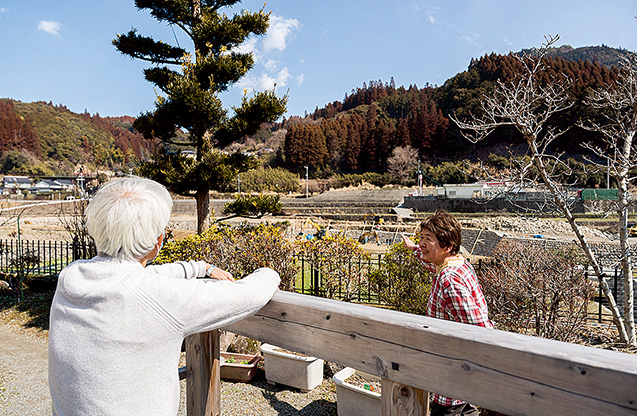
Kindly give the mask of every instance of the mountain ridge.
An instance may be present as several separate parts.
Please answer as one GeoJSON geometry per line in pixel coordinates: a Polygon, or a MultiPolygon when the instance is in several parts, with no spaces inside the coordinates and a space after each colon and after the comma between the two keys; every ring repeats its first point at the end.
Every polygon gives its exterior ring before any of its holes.
{"type": "MultiPolygon", "coordinates": [[[[270,163],[292,167],[308,165],[316,169],[336,171],[374,171],[386,169],[386,160],[396,146],[414,145],[429,162],[464,157],[484,157],[486,150],[468,145],[448,119],[450,113],[462,116],[477,112],[480,96],[490,89],[496,79],[510,79],[516,69],[512,53],[507,55],[492,54],[472,59],[466,70],[450,78],[441,86],[395,86],[393,82],[372,81],[345,94],[343,101],[335,101],[315,110],[304,117],[294,116],[266,126],[256,135],[235,146],[231,150],[254,151],[271,146],[277,155],[270,163]],[[359,154],[353,154],[350,149],[358,149],[359,154]],[[308,148],[314,140],[319,144],[308,148]]],[[[152,151],[152,144],[144,140],[133,128],[134,116],[104,117],[87,113],[73,113],[64,106],[40,101],[28,103],[10,99],[0,99],[0,168],[3,173],[20,172],[35,175],[70,173],[82,164],[126,172],[137,160],[148,157],[152,151]]],[[[590,88],[611,82],[618,72],[617,67],[629,51],[604,45],[573,48],[569,44],[549,49],[548,55],[559,71],[576,74],[579,91],[574,92],[578,99],[590,88]]],[[[516,146],[515,133],[504,131],[495,135],[482,145],[484,149],[516,146]]],[[[559,122],[566,124],[575,114],[568,114],[559,122]]],[[[517,53],[534,54],[534,49],[525,49],[517,53]]],[[[571,111],[584,111],[581,105],[571,111]]]]}

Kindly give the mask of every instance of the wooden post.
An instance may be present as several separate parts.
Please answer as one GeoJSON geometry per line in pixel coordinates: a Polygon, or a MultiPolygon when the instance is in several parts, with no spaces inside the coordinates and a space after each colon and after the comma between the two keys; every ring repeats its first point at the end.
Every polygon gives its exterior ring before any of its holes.
{"type": "Polygon", "coordinates": [[[220,392],[220,374],[219,331],[215,330],[209,332],[194,334],[186,338],[186,360],[187,382],[187,416],[217,416],[221,415],[220,392]]]}
{"type": "Polygon", "coordinates": [[[382,378],[382,388],[381,402],[382,416],[429,416],[429,392],[410,386],[392,381],[388,379],[382,378]]]}

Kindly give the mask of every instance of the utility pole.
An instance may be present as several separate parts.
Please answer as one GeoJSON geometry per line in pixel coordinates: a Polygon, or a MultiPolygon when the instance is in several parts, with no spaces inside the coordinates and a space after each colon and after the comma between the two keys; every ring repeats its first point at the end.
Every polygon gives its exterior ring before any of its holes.
{"type": "Polygon", "coordinates": [[[308,166],[305,166],[306,174],[306,199],[309,198],[309,170],[308,166]]]}
{"type": "Polygon", "coordinates": [[[419,192],[419,196],[422,196],[422,173],[420,165],[420,159],[418,159],[418,180],[419,192]]]}
{"type": "Polygon", "coordinates": [[[83,198],[85,197],[84,186],[84,178],[82,173],[80,173],[78,177],[76,182],[78,183],[80,190],[80,197],[83,198]]]}
{"type": "Polygon", "coordinates": [[[239,195],[241,191],[240,190],[240,175],[238,172],[237,177],[237,192],[239,195]]]}

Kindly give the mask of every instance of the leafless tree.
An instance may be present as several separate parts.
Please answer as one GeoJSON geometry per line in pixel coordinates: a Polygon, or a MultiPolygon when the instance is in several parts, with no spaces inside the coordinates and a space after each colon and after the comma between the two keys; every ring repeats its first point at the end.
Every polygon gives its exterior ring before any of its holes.
{"type": "Polygon", "coordinates": [[[57,217],[60,223],[67,233],[72,243],[73,260],[83,259],[93,257],[96,253],[95,246],[91,236],[89,235],[84,214],[88,204],[88,200],[75,200],[73,201],[64,201],[59,205],[59,209],[57,213],[57,217]]]}
{"type": "Polygon", "coordinates": [[[4,242],[0,242],[0,256],[4,257],[8,268],[8,272],[5,277],[12,291],[14,298],[20,303],[24,298],[24,284],[31,271],[36,267],[39,262],[39,256],[22,243],[20,228],[21,217],[29,208],[26,206],[19,205],[15,207],[6,207],[4,202],[0,208],[0,215],[2,219],[0,226],[4,226],[15,221],[16,229],[9,234],[9,236],[16,239],[15,244],[5,245],[4,242]]]}
{"type": "Polygon", "coordinates": [[[498,81],[493,92],[483,98],[481,103],[482,115],[472,115],[472,120],[462,121],[453,116],[451,118],[462,130],[466,138],[475,143],[483,139],[497,128],[504,126],[513,126],[522,134],[528,146],[527,157],[519,160],[523,162],[510,171],[518,186],[540,185],[550,193],[553,205],[569,223],[581,247],[600,280],[604,294],[607,299],[622,342],[631,343],[626,324],[620,313],[610,288],[603,278],[603,270],[581,229],[575,221],[570,205],[569,186],[560,181],[557,173],[569,169],[567,162],[562,159],[561,155],[552,153],[548,150],[550,144],[565,132],[550,125],[551,117],[571,107],[573,103],[568,93],[571,82],[567,77],[555,77],[547,82],[541,82],[541,76],[546,75],[545,60],[548,51],[560,38],[556,36],[548,36],[540,48],[536,49],[532,55],[523,54],[518,57],[524,69],[520,75],[509,83],[498,81]]]}
{"type": "Polygon", "coordinates": [[[601,133],[603,140],[600,145],[584,144],[604,163],[598,163],[599,167],[608,169],[609,175],[613,177],[617,183],[619,197],[615,206],[619,219],[621,258],[621,264],[624,288],[624,318],[630,343],[635,344],[634,303],[634,294],[630,246],[628,242],[628,208],[634,203],[629,193],[629,187],[634,181],[634,171],[637,166],[637,143],[634,138],[637,131],[637,55],[629,54],[624,59],[623,68],[616,83],[594,91],[587,99],[587,103],[594,108],[600,110],[604,120],[597,122],[591,120],[583,121],[578,125],[588,130],[601,133]]]}
{"type": "Polygon", "coordinates": [[[529,334],[533,331],[538,336],[570,342],[576,339],[586,320],[588,300],[591,294],[592,287],[579,263],[581,254],[572,247],[566,247],[553,251],[548,251],[542,246],[503,240],[494,250],[495,264],[481,267],[479,271],[480,280],[489,306],[489,316],[498,324],[498,329],[529,334]]]}
{"type": "Polygon", "coordinates": [[[387,161],[389,172],[394,179],[398,180],[401,184],[405,184],[407,181],[413,174],[416,169],[416,165],[418,158],[418,151],[409,145],[404,147],[398,147],[394,149],[393,154],[387,161]]]}

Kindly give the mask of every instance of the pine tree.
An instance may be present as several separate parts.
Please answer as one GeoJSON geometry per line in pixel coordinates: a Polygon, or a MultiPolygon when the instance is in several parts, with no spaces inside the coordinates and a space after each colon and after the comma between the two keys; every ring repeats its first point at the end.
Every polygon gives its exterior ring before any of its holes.
{"type": "Polygon", "coordinates": [[[230,17],[219,11],[223,7],[232,7],[238,0],[217,1],[213,0],[134,0],[138,10],[148,10],[155,19],[181,29],[191,39],[193,51],[189,53],[179,45],[175,46],[138,34],[136,28],[115,38],[112,44],[124,54],[156,65],[143,71],[146,79],[164,94],[158,97],[154,111],[142,113],[133,126],[148,140],[160,139],[160,145],[152,161],[141,164],[140,173],[163,183],[172,191],[181,195],[195,197],[197,202],[198,232],[204,231],[208,224],[210,190],[223,188],[236,178],[237,173],[244,171],[255,164],[241,155],[226,156],[214,148],[226,146],[248,135],[254,134],[262,123],[274,121],[285,112],[287,97],[278,98],[273,90],[243,97],[241,105],[231,114],[224,108],[219,96],[244,76],[254,65],[252,54],[232,51],[250,36],[264,34],[268,27],[269,15],[262,10],[254,13],[245,11],[230,17]],[[196,159],[182,156],[176,149],[196,149],[196,159]]]}

